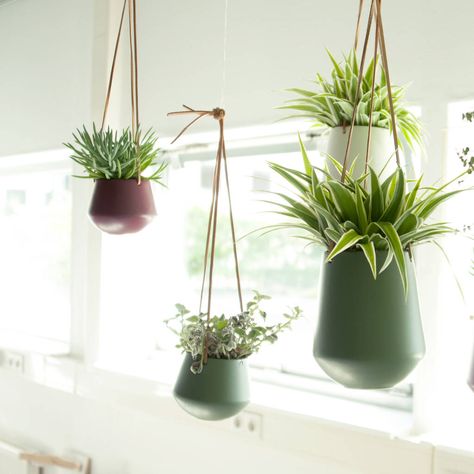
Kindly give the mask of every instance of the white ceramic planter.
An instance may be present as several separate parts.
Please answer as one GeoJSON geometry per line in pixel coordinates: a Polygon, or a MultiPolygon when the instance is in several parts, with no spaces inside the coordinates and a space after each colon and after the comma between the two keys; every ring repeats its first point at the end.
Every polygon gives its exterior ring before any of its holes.
{"type": "MultiPolygon", "coordinates": [[[[392,158],[385,170],[382,177],[386,177],[396,169],[396,162],[394,154],[394,148],[393,137],[388,129],[373,127],[371,137],[371,150],[369,158],[369,164],[376,172],[380,172],[384,167],[392,155],[392,158]]],[[[355,158],[358,157],[354,171],[354,176],[361,176],[364,172],[368,133],[368,126],[355,126],[353,132],[351,148],[349,153],[348,162],[348,168],[352,164],[355,158]]],[[[339,163],[343,164],[350,128],[336,127],[329,132],[328,146],[326,153],[336,159],[339,163]]],[[[332,164],[328,164],[332,174],[335,178],[339,176],[332,164]]]]}

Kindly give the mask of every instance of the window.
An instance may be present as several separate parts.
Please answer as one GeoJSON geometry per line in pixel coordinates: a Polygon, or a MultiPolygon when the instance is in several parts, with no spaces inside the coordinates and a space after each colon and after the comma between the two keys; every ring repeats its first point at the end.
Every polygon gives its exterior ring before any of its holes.
{"type": "MultiPolygon", "coordinates": [[[[470,191],[461,195],[447,204],[445,211],[456,227],[461,230],[470,227],[470,231],[464,235],[458,235],[446,240],[444,247],[447,257],[442,284],[443,288],[444,318],[442,322],[442,351],[443,355],[442,375],[446,381],[445,396],[454,408],[453,419],[463,419],[464,409],[472,405],[472,393],[467,386],[466,380],[472,352],[474,350],[472,324],[469,318],[474,316],[474,277],[473,273],[474,257],[474,240],[467,238],[468,234],[473,235],[474,223],[474,192],[470,191]]],[[[448,107],[448,140],[446,170],[448,176],[455,177],[462,171],[462,165],[456,154],[465,146],[474,151],[474,125],[462,119],[462,113],[474,110],[474,100],[450,103],[448,107]]],[[[457,185],[466,187],[472,184],[472,174],[457,185]]]]}
{"type": "MultiPolygon", "coordinates": [[[[211,197],[211,186],[215,152],[214,147],[199,145],[173,150],[166,191],[158,186],[154,189],[158,215],[154,223],[139,234],[119,237],[104,235],[102,252],[101,327],[100,360],[103,365],[127,367],[136,374],[133,362],[158,360],[155,370],[172,383],[181,359],[175,347],[176,337],[163,325],[163,320],[173,315],[175,303],[183,303],[193,312],[198,309],[207,221],[211,197]]],[[[286,183],[268,168],[269,160],[291,167],[302,167],[302,162],[296,135],[292,133],[285,135],[279,134],[266,141],[261,137],[228,140],[229,173],[237,233],[239,237],[238,249],[245,302],[250,299],[254,289],[273,298],[265,305],[270,318],[279,319],[289,307],[297,305],[303,309],[304,317],[274,345],[263,346],[261,351],[252,357],[253,375],[257,380],[294,386],[304,390],[314,390],[329,394],[411,409],[411,385],[403,385],[393,390],[368,393],[344,389],[329,380],[313,359],[312,348],[317,312],[320,265],[323,253],[321,249],[295,237],[297,230],[277,231],[267,234],[254,231],[279,222],[284,218],[268,211],[276,208],[263,201],[272,199],[270,192],[285,192],[286,183]]],[[[217,247],[212,312],[230,315],[239,311],[234,271],[227,199],[223,197],[219,204],[217,247]]],[[[323,159],[317,150],[323,148],[324,137],[312,136],[308,133],[305,137],[314,164],[323,159]]]]}
{"type": "Polygon", "coordinates": [[[32,340],[43,339],[59,342],[69,342],[70,320],[70,293],[71,181],[70,170],[63,153],[50,152],[0,159],[0,228],[1,232],[0,263],[0,332],[2,341],[8,345],[25,343],[32,340]]]}

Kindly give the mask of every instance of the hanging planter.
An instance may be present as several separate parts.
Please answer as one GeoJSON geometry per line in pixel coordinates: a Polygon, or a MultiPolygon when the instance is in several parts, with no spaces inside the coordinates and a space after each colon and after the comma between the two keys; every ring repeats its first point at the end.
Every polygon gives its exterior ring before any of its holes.
{"type": "MultiPolygon", "coordinates": [[[[292,117],[305,117],[311,119],[313,126],[323,126],[329,130],[327,154],[335,158],[342,166],[348,141],[348,134],[355,105],[357,110],[354,126],[351,151],[348,162],[353,163],[355,157],[360,157],[355,166],[355,175],[359,177],[364,171],[364,158],[367,145],[369,120],[372,128],[371,151],[369,155],[369,164],[377,173],[383,169],[393,152],[390,135],[393,127],[389,104],[386,72],[382,66],[378,77],[372,73],[377,66],[372,59],[362,80],[357,88],[360,66],[356,53],[358,38],[358,27],[354,48],[339,63],[328,50],[329,57],[333,67],[330,80],[324,79],[320,74],[316,74],[316,90],[293,88],[288,90],[298,95],[296,99],[290,100],[288,104],[279,108],[297,112],[292,117]],[[373,104],[370,103],[372,92],[374,97],[373,104]]],[[[420,122],[403,102],[405,87],[392,86],[392,97],[398,134],[402,135],[411,149],[423,146],[422,131],[420,122]]],[[[337,170],[327,161],[333,177],[337,177],[337,170]]],[[[381,61],[378,56],[376,62],[381,61]]]]}
{"type": "MultiPolygon", "coordinates": [[[[347,387],[371,389],[391,387],[404,378],[415,367],[425,354],[425,347],[418,300],[416,281],[413,264],[407,252],[404,257],[408,276],[407,295],[405,293],[395,261],[391,262],[384,272],[375,279],[361,250],[343,252],[330,263],[324,262],[321,277],[321,292],[318,326],[314,342],[314,356],[321,367],[330,377],[347,387]]],[[[387,255],[387,251],[376,251],[377,260],[384,261],[387,255]]]]}
{"type": "MultiPolygon", "coordinates": [[[[378,173],[383,172],[380,177],[386,178],[395,171],[396,165],[394,161],[389,159],[393,151],[393,140],[389,129],[380,127],[373,127],[371,131],[371,147],[368,161],[373,169],[378,173]]],[[[365,156],[369,131],[369,127],[362,125],[354,126],[350,153],[348,159],[349,163],[354,163],[353,172],[354,176],[362,176],[365,171],[365,162],[361,157],[365,156]]],[[[327,154],[336,158],[338,162],[342,164],[347,144],[349,133],[349,127],[338,126],[330,129],[328,137],[327,154]]],[[[327,160],[332,176],[337,178],[338,173],[329,160],[327,160]]]]}
{"type": "Polygon", "coordinates": [[[246,304],[245,309],[243,304],[237,251],[235,227],[233,217],[224,136],[224,110],[217,108],[210,111],[197,111],[185,106],[186,111],[169,113],[172,114],[196,114],[197,116],[178,136],[175,140],[191,125],[197,120],[205,116],[211,116],[219,121],[220,136],[213,179],[211,208],[209,215],[204,260],[204,264],[199,311],[194,316],[181,304],[176,305],[178,312],[176,316],[166,321],[167,326],[180,338],[178,346],[186,354],[173,392],[176,400],[183,409],[194,417],[206,420],[221,420],[237,414],[248,404],[250,395],[247,358],[259,350],[260,346],[265,342],[274,343],[278,338],[279,333],[290,327],[292,322],[301,316],[300,308],[295,308],[284,316],[284,321],[276,324],[266,325],[267,314],[261,306],[263,301],[270,298],[256,292],[253,299],[246,304]],[[211,308],[220,184],[222,167],[224,171],[228,203],[237,288],[240,311],[232,316],[212,316],[211,308]],[[204,291],[208,277],[207,310],[202,311],[204,291]]]}
{"type": "MultiPolygon", "coordinates": [[[[323,369],[337,382],[352,388],[384,388],[392,386],[404,379],[424,355],[424,346],[412,259],[412,247],[458,231],[446,223],[429,221],[434,212],[447,200],[466,190],[459,186],[460,179],[470,172],[466,170],[442,186],[423,187],[421,178],[407,191],[407,178],[400,161],[395,111],[390,80],[379,0],[372,0],[363,54],[365,58],[371,23],[375,17],[376,27],[373,68],[369,72],[375,77],[379,45],[386,79],[395,153],[396,170],[384,180],[369,165],[372,126],[370,118],[375,99],[373,93],[369,102],[369,123],[364,167],[368,173],[357,174],[349,159],[351,143],[357,114],[353,109],[345,154],[341,163],[329,156],[338,177],[312,166],[300,139],[304,170],[295,170],[275,164],[270,165],[294,190],[296,195],[277,194],[284,201],[276,202],[278,210],[291,220],[275,227],[293,227],[306,233],[305,239],[326,249],[327,254],[323,266],[318,325],[314,343],[314,356],[323,369]]],[[[364,77],[364,62],[362,59],[357,80],[359,86],[364,77]]]]}
{"type": "Polygon", "coordinates": [[[250,391],[247,361],[243,359],[217,359],[209,358],[205,368],[198,376],[189,371],[193,364],[192,354],[187,353],[184,360],[173,391],[174,396],[179,405],[187,412],[196,418],[213,421],[228,418],[240,412],[250,402],[250,391]]]}
{"type": "Polygon", "coordinates": [[[65,144],[71,151],[71,159],[80,165],[84,170],[84,175],[77,177],[94,179],[95,186],[89,213],[92,222],[102,231],[112,234],[122,234],[138,232],[151,222],[156,213],[151,186],[151,182],[162,183],[162,176],[167,164],[158,159],[158,151],[155,147],[157,139],[152,128],[142,135],[140,127],[138,107],[138,73],[136,19],[136,0],[124,0],[119,29],[116,42],[100,130],[93,125],[91,133],[85,127],[73,134],[74,142],[65,144]],[[104,129],[108,110],[119,44],[127,5],[128,9],[131,52],[131,86],[132,122],[131,129],[125,129],[119,133],[108,128],[104,129]],[[146,177],[142,175],[146,170],[154,170],[146,177]]]}
{"type": "Polygon", "coordinates": [[[156,215],[155,205],[149,179],[143,179],[139,185],[136,179],[100,179],[96,181],[89,211],[90,218],[99,229],[110,234],[122,234],[138,232],[150,223],[156,215]]]}

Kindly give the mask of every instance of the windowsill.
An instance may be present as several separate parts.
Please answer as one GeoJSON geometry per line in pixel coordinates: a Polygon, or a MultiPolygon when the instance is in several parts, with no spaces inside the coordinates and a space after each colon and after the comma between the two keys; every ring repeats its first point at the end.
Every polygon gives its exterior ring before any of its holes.
{"type": "MultiPolygon", "coordinates": [[[[168,417],[179,423],[205,423],[207,427],[229,430],[233,423],[228,420],[211,423],[193,419],[179,408],[172,398],[172,388],[177,369],[175,357],[174,367],[170,360],[170,369],[165,373],[157,368],[156,361],[151,361],[147,364],[141,364],[139,369],[131,364],[124,370],[115,365],[102,362],[99,366],[89,367],[71,357],[65,356],[54,356],[26,353],[23,355],[31,361],[25,365],[27,369],[21,374],[0,368],[0,377],[22,377],[34,383],[107,404],[112,403],[132,411],[138,411],[160,417],[168,417]],[[156,378],[160,373],[160,381],[156,378]]],[[[422,443],[462,451],[469,454],[474,452],[470,443],[471,438],[443,433],[441,437],[432,432],[419,436],[413,436],[411,432],[413,419],[412,414],[408,411],[374,405],[309,392],[262,382],[252,381],[251,403],[246,410],[274,419],[291,420],[299,426],[312,426],[316,429],[325,429],[324,426],[350,433],[359,433],[385,440],[397,439],[415,445],[422,443]]]]}
{"type": "MultiPolygon", "coordinates": [[[[251,402],[249,410],[258,412],[263,411],[281,412],[290,415],[302,416],[307,419],[320,420],[327,422],[333,422],[341,425],[370,430],[398,437],[409,437],[412,426],[413,418],[411,412],[404,410],[391,408],[300,390],[294,387],[259,381],[252,380],[251,391],[251,402]]],[[[150,360],[145,363],[135,364],[129,362],[126,366],[122,361],[102,361],[96,365],[96,370],[117,380],[124,379],[133,379],[137,385],[146,384],[149,389],[141,389],[172,398],[172,389],[181,361],[172,354],[165,354],[158,359],[150,360]],[[163,366],[168,367],[164,372],[163,366]]]]}
{"type": "Polygon", "coordinates": [[[34,336],[7,330],[2,330],[0,333],[0,348],[4,350],[16,351],[22,353],[32,353],[53,356],[62,356],[70,353],[70,346],[68,342],[34,336]]]}

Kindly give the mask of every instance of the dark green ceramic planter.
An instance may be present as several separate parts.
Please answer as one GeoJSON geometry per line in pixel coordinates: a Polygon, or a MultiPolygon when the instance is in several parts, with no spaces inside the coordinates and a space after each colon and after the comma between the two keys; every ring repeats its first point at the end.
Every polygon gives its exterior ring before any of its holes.
{"type": "MultiPolygon", "coordinates": [[[[374,279],[364,255],[361,251],[349,251],[339,255],[330,263],[323,263],[318,324],[314,342],[314,357],[321,367],[332,379],[349,388],[368,389],[388,388],[394,386],[408,375],[425,355],[425,346],[420,315],[414,267],[408,256],[405,255],[409,278],[408,295],[405,297],[399,273],[395,261],[381,274],[374,279]]],[[[377,255],[378,267],[384,262],[386,253],[378,250],[377,255]]]]}
{"type": "Polygon", "coordinates": [[[176,400],[183,409],[194,417],[205,420],[221,420],[235,415],[241,411],[249,402],[250,397],[249,380],[247,364],[245,360],[209,359],[201,374],[194,374],[189,370],[193,360],[190,354],[186,354],[173,393],[176,400]]]}

